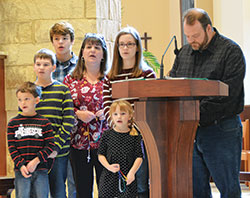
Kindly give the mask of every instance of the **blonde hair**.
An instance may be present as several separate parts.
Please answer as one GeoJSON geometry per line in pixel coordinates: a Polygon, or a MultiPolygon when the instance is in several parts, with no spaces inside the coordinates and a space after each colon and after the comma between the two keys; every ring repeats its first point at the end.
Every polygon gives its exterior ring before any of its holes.
{"type": "Polygon", "coordinates": [[[130,133],[128,133],[132,136],[138,136],[138,132],[137,131],[134,127],[133,124],[134,126],[134,121],[133,116],[134,112],[133,108],[129,102],[125,100],[119,100],[114,102],[113,102],[111,106],[110,105],[110,109],[109,113],[111,118],[112,116],[112,115],[115,111],[117,107],[118,106],[119,106],[121,111],[123,111],[128,112],[131,118],[129,122],[130,133]]]}

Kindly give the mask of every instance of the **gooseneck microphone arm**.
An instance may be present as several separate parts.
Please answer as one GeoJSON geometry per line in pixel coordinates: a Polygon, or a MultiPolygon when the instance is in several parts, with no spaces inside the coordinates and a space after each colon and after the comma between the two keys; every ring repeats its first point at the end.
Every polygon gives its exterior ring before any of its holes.
{"type": "Polygon", "coordinates": [[[174,53],[177,57],[179,53],[179,50],[177,46],[177,41],[176,36],[174,36],[175,38],[175,48],[174,53]]]}
{"type": "MultiPolygon", "coordinates": [[[[175,43],[176,41],[176,36],[174,35],[168,45],[162,56],[160,68],[160,79],[163,79],[163,73],[164,69],[163,60],[166,53],[174,39],[175,39],[175,43]]],[[[176,44],[177,46],[177,43],[176,44]]]]}

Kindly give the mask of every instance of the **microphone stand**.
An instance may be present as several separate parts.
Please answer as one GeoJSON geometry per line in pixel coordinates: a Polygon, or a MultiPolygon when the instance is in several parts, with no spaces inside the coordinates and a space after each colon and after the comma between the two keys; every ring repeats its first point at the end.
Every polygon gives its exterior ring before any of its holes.
{"type": "Polygon", "coordinates": [[[163,72],[164,70],[163,59],[166,53],[174,39],[175,39],[176,42],[176,36],[174,35],[168,45],[165,51],[162,56],[160,68],[160,79],[163,79],[163,72]]]}

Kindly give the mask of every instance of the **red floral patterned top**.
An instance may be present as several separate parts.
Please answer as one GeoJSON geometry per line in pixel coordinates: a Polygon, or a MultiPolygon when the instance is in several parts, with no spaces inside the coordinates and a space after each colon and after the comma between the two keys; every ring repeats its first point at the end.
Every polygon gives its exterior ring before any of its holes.
{"type": "MultiPolygon", "coordinates": [[[[103,80],[98,81],[95,85],[88,82],[86,78],[79,80],[74,79],[69,73],[65,78],[63,83],[69,87],[74,104],[74,108],[75,112],[78,110],[87,110],[93,112],[94,114],[98,111],[103,109],[103,80]]],[[[90,145],[90,149],[98,149],[99,145],[102,134],[104,130],[108,129],[107,123],[105,120],[101,121],[98,118],[93,120],[88,123],[82,121],[75,116],[75,121],[74,126],[71,133],[71,146],[77,149],[82,150],[87,150],[90,145]]]]}

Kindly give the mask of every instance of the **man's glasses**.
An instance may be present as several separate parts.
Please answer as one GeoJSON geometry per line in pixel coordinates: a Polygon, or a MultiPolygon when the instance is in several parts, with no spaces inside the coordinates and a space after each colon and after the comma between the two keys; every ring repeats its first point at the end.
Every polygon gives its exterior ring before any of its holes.
{"type": "Polygon", "coordinates": [[[121,48],[125,48],[125,46],[128,48],[132,48],[137,44],[135,43],[130,43],[124,44],[126,43],[121,43],[117,45],[119,46],[117,47],[121,48]]]}

